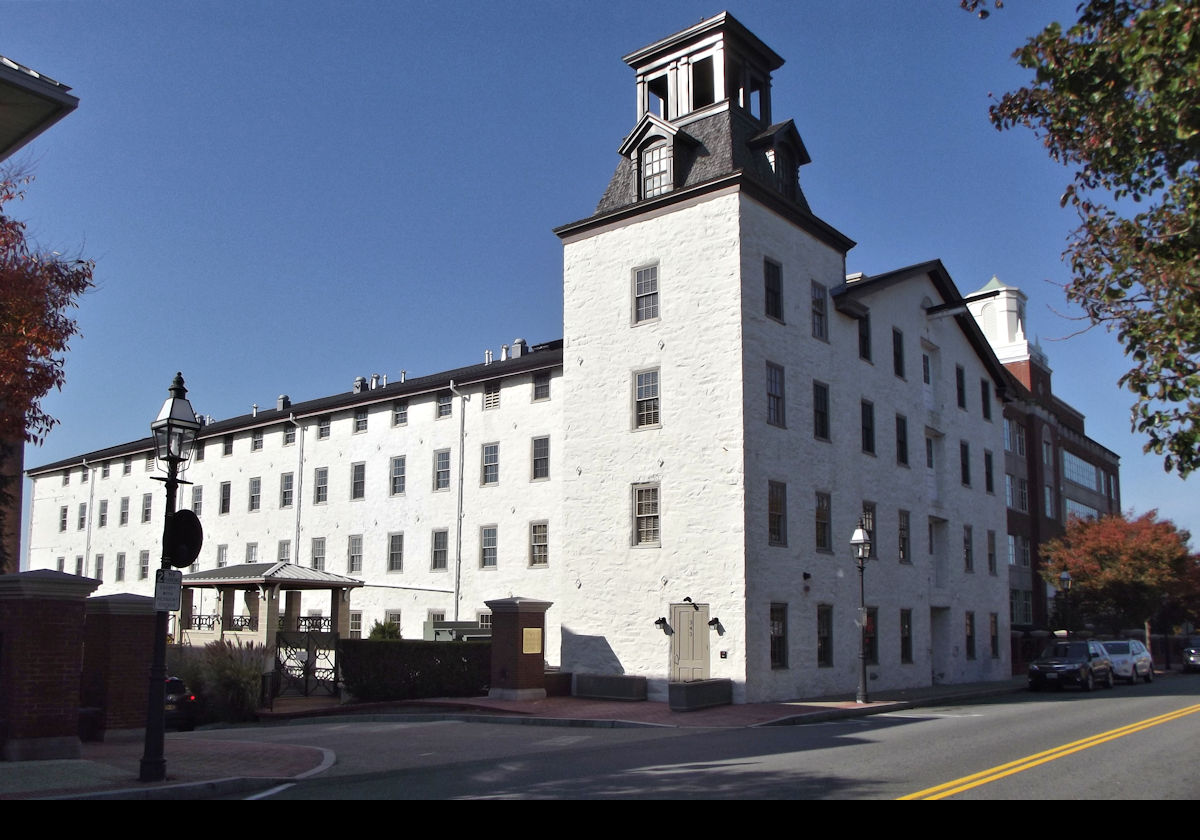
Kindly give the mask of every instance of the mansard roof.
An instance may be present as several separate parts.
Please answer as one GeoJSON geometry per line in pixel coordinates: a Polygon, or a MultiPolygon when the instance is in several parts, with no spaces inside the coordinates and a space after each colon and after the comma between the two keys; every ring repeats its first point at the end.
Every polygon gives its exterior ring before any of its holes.
{"type": "MultiPolygon", "coordinates": [[[[201,428],[197,438],[203,440],[238,431],[279,424],[289,419],[316,416],[334,411],[370,405],[443,390],[453,381],[457,386],[470,385],[485,381],[561,367],[563,339],[531,346],[519,357],[468,366],[421,377],[412,378],[357,392],[352,391],[292,404],[282,408],[260,409],[255,413],[208,423],[201,428]]],[[[90,462],[150,451],[153,447],[153,437],[147,437],[26,470],[32,476],[90,462]]]]}

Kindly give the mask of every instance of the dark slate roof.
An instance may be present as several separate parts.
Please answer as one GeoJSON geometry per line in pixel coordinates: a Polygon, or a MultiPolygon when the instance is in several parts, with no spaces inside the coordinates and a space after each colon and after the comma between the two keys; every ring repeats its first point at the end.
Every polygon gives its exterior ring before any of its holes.
{"type": "Polygon", "coordinates": [[[857,299],[863,294],[884,289],[920,276],[930,280],[939,293],[943,304],[962,304],[963,311],[952,316],[987,370],[1002,398],[1009,399],[1009,377],[974,318],[966,308],[964,300],[946,269],[940,260],[932,260],[882,274],[846,282],[832,290],[831,295],[838,310],[853,317],[861,317],[862,305],[857,299]]]}
{"type": "Polygon", "coordinates": [[[241,564],[196,572],[183,576],[183,585],[197,587],[224,585],[280,585],[284,590],[307,589],[354,588],[364,586],[363,581],[286,562],[270,562],[266,563],[241,564]]]}
{"type": "MultiPolygon", "coordinates": [[[[561,367],[563,340],[559,339],[529,347],[522,356],[488,364],[482,363],[421,377],[407,378],[405,382],[392,381],[386,385],[356,393],[351,391],[293,404],[281,410],[276,408],[259,409],[257,414],[248,414],[206,424],[199,433],[199,439],[205,440],[236,431],[279,424],[294,414],[298,419],[447,389],[451,380],[460,386],[522,374],[561,367]]],[[[131,454],[149,452],[153,447],[153,438],[148,437],[50,463],[27,470],[30,476],[79,465],[84,461],[100,461],[131,454]]]]}

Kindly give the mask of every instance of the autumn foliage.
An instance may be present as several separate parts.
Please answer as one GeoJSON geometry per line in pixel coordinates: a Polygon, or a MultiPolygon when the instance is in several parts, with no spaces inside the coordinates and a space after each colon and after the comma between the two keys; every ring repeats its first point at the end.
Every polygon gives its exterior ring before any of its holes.
{"type": "Polygon", "coordinates": [[[1071,518],[1064,535],[1040,546],[1045,581],[1057,587],[1062,571],[1071,573],[1071,613],[1101,632],[1118,633],[1121,629],[1139,627],[1148,620],[1173,624],[1200,614],[1200,556],[1188,553],[1189,532],[1181,530],[1168,520],[1159,521],[1155,510],[1134,518],[1115,514],[1097,519],[1071,518]]]}
{"type": "Polygon", "coordinates": [[[53,388],[61,388],[64,381],[63,356],[70,338],[78,332],[71,313],[81,295],[92,286],[93,262],[85,260],[64,258],[56,253],[45,254],[33,249],[27,239],[25,224],[9,216],[9,203],[23,198],[23,188],[30,180],[0,173],[0,442],[9,445],[28,442],[40,443],[56,421],[41,409],[40,399],[53,388]]]}

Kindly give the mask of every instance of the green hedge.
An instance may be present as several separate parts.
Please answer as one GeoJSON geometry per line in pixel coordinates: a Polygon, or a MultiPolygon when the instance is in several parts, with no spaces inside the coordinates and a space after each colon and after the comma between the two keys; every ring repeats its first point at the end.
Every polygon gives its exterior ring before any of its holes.
{"type": "Polygon", "coordinates": [[[340,639],[337,648],[338,663],[346,690],[357,699],[364,702],[413,699],[431,697],[473,697],[486,694],[489,686],[491,642],[438,642],[411,640],[380,641],[340,639]]]}

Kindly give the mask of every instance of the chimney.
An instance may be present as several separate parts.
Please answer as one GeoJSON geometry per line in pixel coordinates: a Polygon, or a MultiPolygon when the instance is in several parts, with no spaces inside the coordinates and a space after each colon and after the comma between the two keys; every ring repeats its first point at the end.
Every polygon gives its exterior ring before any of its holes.
{"type": "Polygon", "coordinates": [[[277,399],[277,410],[281,411],[290,408],[290,399],[288,395],[279,395],[277,399]]]}
{"type": "Polygon", "coordinates": [[[526,341],[522,338],[515,338],[512,344],[512,350],[511,357],[515,359],[524,355],[526,347],[526,341]]]}
{"type": "Polygon", "coordinates": [[[354,379],[352,391],[356,394],[361,393],[365,390],[367,381],[364,377],[360,376],[354,379]]]}

